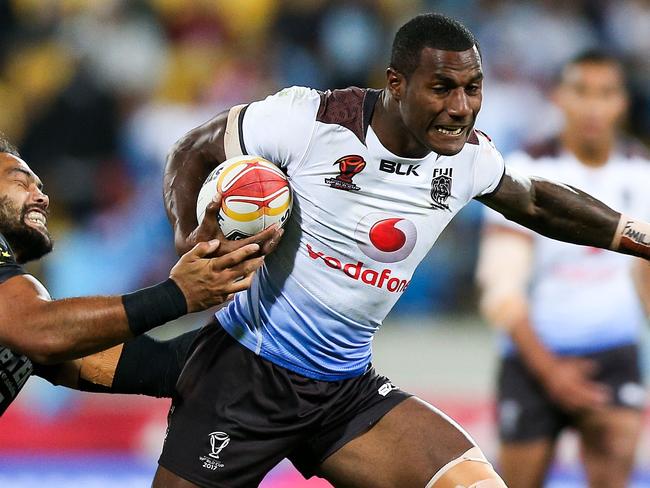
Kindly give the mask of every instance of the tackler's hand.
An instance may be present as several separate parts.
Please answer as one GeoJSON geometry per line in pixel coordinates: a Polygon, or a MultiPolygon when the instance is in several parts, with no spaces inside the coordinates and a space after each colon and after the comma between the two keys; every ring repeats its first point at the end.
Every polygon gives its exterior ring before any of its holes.
{"type": "Polygon", "coordinates": [[[249,288],[255,271],[263,264],[264,257],[256,257],[260,251],[260,245],[253,243],[241,246],[237,249],[222,256],[209,258],[222,246],[219,240],[214,239],[208,242],[201,242],[181,257],[171,271],[170,276],[182,291],[186,299],[188,312],[197,312],[223,303],[235,293],[249,288]]]}

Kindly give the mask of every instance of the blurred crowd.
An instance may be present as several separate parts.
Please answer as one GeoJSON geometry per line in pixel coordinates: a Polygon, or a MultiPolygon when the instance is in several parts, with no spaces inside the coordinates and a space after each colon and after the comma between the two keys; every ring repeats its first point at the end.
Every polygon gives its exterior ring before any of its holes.
{"type": "MultiPolygon", "coordinates": [[[[382,87],[393,34],[405,20],[420,12],[435,11],[452,15],[467,24],[479,38],[486,76],[483,109],[477,125],[490,135],[504,153],[554,132],[562,121],[545,98],[561,63],[586,47],[601,46],[621,56],[628,68],[633,100],[629,130],[645,140],[650,136],[650,0],[517,1],[505,0],[3,0],[0,7],[0,128],[19,148],[27,161],[41,177],[52,200],[52,229],[57,240],[54,253],[37,271],[56,297],[95,293],[119,293],[165,278],[174,259],[170,230],[165,217],[160,190],[166,151],[186,131],[231,105],[256,100],[285,86],[304,85],[322,89],[352,85],[382,87]]],[[[472,309],[474,292],[469,290],[475,257],[479,210],[471,205],[447,233],[413,280],[399,309],[404,313],[472,309]]]]}

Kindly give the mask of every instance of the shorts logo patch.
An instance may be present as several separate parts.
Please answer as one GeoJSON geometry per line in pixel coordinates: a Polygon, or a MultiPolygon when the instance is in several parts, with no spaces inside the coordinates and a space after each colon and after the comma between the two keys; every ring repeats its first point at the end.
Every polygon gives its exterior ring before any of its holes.
{"type": "Polygon", "coordinates": [[[391,383],[392,382],[388,382],[381,385],[381,386],[378,390],[378,394],[384,397],[388,395],[391,391],[398,390],[399,388],[391,383]]]}
{"type": "Polygon", "coordinates": [[[211,452],[206,456],[199,457],[199,460],[203,462],[203,467],[207,469],[214,470],[225,467],[223,463],[219,461],[219,455],[224,448],[230,443],[230,438],[228,434],[224,432],[216,431],[209,434],[209,440],[211,452]]]}

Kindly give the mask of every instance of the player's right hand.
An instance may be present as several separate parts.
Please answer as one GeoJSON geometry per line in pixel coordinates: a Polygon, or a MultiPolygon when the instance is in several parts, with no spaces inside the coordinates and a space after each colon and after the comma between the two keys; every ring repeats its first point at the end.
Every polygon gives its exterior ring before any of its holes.
{"type": "Polygon", "coordinates": [[[255,235],[245,239],[237,240],[228,240],[223,233],[218,222],[218,214],[221,207],[221,194],[217,193],[214,200],[207,205],[205,214],[200,224],[186,237],[180,239],[181,245],[177,237],[177,251],[186,252],[200,242],[207,242],[214,239],[219,240],[221,244],[215,254],[221,256],[252,243],[257,243],[260,247],[259,255],[266,255],[273,251],[277,246],[284,231],[275,224],[255,235]]]}
{"type": "Polygon", "coordinates": [[[253,243],[244,245],[233,251],[221,256],[211,258],[222,245],[218,239],[214,239],[208,242],[200,242],[182,256],[170,272],[170,276],[182,291],[186,299],[188,312],[197,312],[223,303],[235,293],[249,288],[255,271],[263,264],[264,257],[259,257],[260,245],[253,243]]]}
{"type": "Polygon", "coordinates": [[[592,379],[597,369],[596,363],[585,358],[557,358],[550,367],[546,369],[545,373],[541,380],[546,392],[552,401],[563,409],[569,412],[575,412],[598,409],[607,405],[611,397],[611,391],[607,386],[592,379]]]}

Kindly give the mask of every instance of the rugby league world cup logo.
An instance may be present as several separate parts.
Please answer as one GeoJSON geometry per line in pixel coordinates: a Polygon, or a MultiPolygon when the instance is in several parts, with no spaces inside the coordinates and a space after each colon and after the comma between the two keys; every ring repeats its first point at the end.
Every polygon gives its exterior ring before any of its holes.
{"type": "Polygon", "coordinates": [[[339,174],[334,178],[326,178],[324,182],[333,188],[350,191],[356,191],[361,190],[359,186],[353,183],[352,179],[365,168],[366,164],[365,160],[360,155],[348,155],[338,159],[334,164],[339,166],[339,174]]]}
{"type": "Polygon", "coordinates": [[[219,453],[229,444],[230,440],[229,435],[224,432],[213,432],[209,434],[209,438],[211,449],[209,456],[215,459],[219,459],[219,453]]]}

